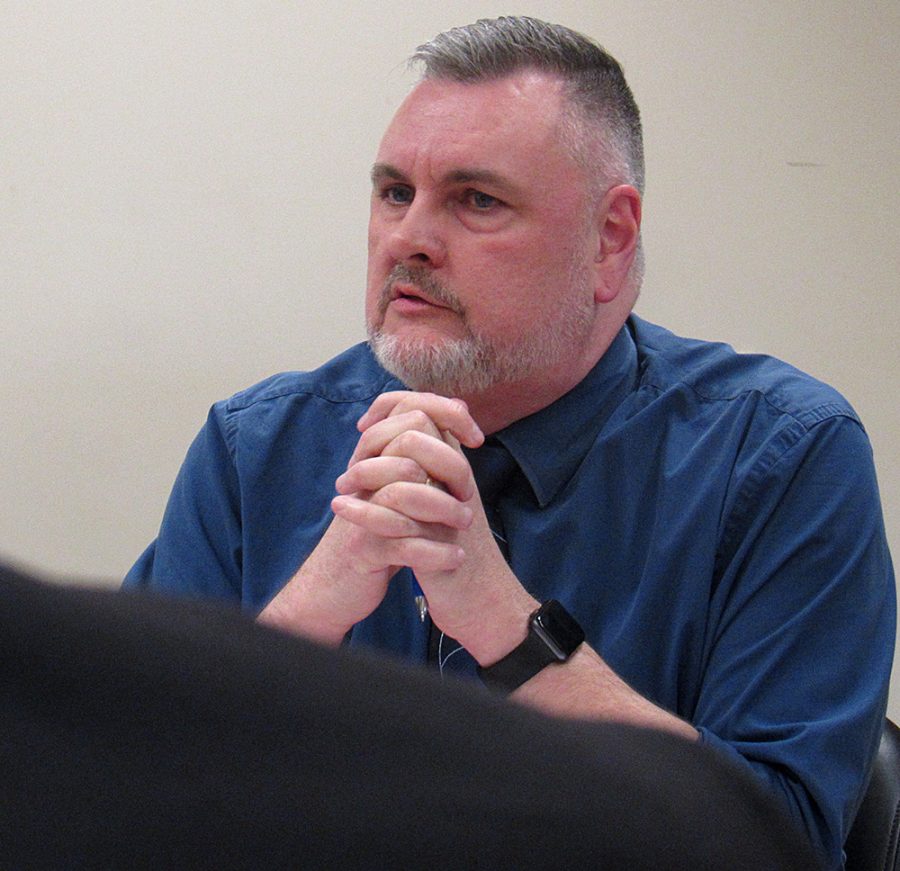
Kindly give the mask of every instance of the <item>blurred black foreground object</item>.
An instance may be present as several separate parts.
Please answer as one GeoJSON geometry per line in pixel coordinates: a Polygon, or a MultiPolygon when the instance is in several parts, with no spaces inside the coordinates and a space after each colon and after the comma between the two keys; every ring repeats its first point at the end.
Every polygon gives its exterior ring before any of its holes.
{"type": "Polygon", "coordinates": [[[758,786],[710,751],[669,736],[625,727],[554,720],[456,684],[441,684],[430,673],[370,655],[324,649],[258,626],[240,614],[197,603],[46,585],[0,566],[0,868],[375,869],[692,869],[814,869],[819,864],[758,786]]]}

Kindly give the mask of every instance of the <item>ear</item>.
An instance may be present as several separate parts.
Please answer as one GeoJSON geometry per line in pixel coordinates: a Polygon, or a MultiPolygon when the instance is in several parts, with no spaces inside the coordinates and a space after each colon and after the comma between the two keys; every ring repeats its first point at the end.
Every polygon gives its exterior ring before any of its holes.
{"type": "Polygon", "coordinates": [[[639,192],[632,186],[623,184],[612,187],[604,196],[597,213],[598,238],[594,264],[595,276],[595,302],[608,303],[615,299],[626,283],[628,274],[635,257],[639,240],[641,217],[641,200],[639,192]]]}

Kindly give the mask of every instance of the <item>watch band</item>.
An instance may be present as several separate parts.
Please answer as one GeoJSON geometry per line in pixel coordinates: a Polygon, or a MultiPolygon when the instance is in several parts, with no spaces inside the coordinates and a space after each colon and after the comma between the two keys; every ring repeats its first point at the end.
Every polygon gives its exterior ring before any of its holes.
{"type": "Polygon", "coordinates": [[[479,676],[488,688],[507,693],[511,692],[549,665],[566,661],[584,640],[584,632],[578,623],[557,600],[547,600],[529,617],[529,630],[525,640],[499,661],[490,666],[477,668],[479,676]]]}

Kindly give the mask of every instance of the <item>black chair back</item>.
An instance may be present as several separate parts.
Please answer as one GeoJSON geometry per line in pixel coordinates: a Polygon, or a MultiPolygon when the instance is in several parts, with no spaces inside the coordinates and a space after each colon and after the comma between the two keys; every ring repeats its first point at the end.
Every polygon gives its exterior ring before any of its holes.
{"type": "Polygon", "coordinates": [[[900,871],[900,852],[897,847],[900,842],[900,729],[891,720],[886,720],[872,774],[871,781],[845,844],[846,860],[846,871],[900,871]]]}

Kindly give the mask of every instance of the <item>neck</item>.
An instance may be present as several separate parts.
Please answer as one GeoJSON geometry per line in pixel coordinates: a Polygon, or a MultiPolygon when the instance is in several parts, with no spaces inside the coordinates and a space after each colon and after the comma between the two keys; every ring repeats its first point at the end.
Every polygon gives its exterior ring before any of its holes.
{"type": "Polygon", "coordinates": [[[576,360],[569,357],[550,370],[544,370],[518,382],[499,384],[482,392],[459,397],[467,403],[470,413],[485,435],[490,435],[521,419],[546,408],[581,382],[607,351],[624,323],[624,319],[610,326],[576,360]]]}

